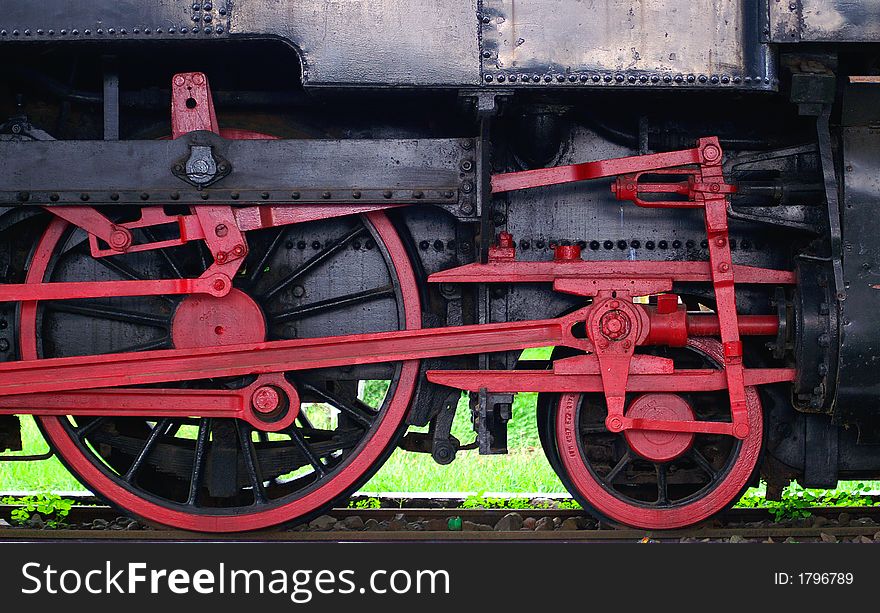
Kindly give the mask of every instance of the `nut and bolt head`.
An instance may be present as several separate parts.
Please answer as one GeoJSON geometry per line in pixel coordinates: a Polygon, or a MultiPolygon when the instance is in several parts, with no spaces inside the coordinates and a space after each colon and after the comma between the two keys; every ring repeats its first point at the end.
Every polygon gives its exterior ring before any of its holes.
{"type": "Polygon", "coordinates": [[[270,386],[262,386],[253,393],[252,400],[252,405],[257,412],[265,414],[270,413],[275,410],[280,406],[281,400],[280,396],[277,390],[270,386]]]}
{"type": "Polygon", "coordinates": [[[602,315],[599,322],[599,328],[602,335],[606,338],[614,341],[622,339],[629,334],[631,327],[631,323],[629,318],[624,312],[617,310],[611,310],[602,315]]]}
{"type": "Polygon", "coordinates": [[[709,161],[713,161],[717,160],[720,156],[720,151],[718,147],[714,145],[707,145],[703,151],[703,156],[705,160],[709,161]]]}
{"type": "Polygon", "coordinates": [[[131,235],[129,231],[123,228],[116,228],[111,233],[109,243],[113,250],[122,251],[128,248],[131,243],[131,235]]]}

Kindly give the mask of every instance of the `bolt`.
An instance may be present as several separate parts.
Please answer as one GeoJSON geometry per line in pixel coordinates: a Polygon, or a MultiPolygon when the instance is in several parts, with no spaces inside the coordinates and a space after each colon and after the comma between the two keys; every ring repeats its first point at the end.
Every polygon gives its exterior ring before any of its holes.
{"type": "Polygon", "coordinates": [[[117,228],[112,231],[109,243],[114,250],[123,251],[129,247],[131,243],[131,235],[125,228],[117,228]]]}
{"type": "Polygon", "coordinates": [[[242,256],[244,254],[245,250],[243,245],[239,244],[233,248],[233,253],[238,256],[242,256]]]}
{"type": "Polygon", "coordinates": [[[726,262],[722,262],[718,267],[718,270],[723,273],[727,272],[729,270],[730,266],[726,262]]]}
{"type": "Polygon", "coordinates": [[[717,146],[713,145],[707,145],[703,151],[703,155],[704,159],[711,162],[717,160],[720,156],[720,151],[717,146]]]}
{"type": "Polygon", "coordinates": [[[469,181],[463,181],[460,188],[463,193],[470,193],[474,190],[474,186],[473,182],[469,181]]]}
{"type": "Polygon", "coordinates": [[[474,212],[474,207],[473,203],[469,202],[463,202],[459,208],[463,215],[472,215],[474,212]]]}
{"type": "Polygon", "coordinates": [[[617,416],[610,416],[607,420],[606,425],[609,430],[613,432],[618,432],[622,429],[623,425],[622,419],[617,416]]]}
{"type": "Polygon", "coordinates": [[[9,350],[10,345],[8,340],[6,339],[0,339],[0,351],[5,352],[9,350]]]}
{"type": "Polygon", "coordinates": [[[207,174],[209,169],[208,163],[204,160],[196,160],[192,166],[192,170],[194,174],[207,174]]]}
{"type": "Polygon", "coordinates": [[[227,260],[227,254],[224,252],[220,251],[215,254],[215,258],[216,262],[222,264],[226,262],[227,260]]]}
{"type": "Polygon", "coordinates": [[[392,198],[393,194],[394,193],[390,190],[386,190],[384,191],[383,192],[383,196],[385,199],[389,199],[392,198]]]}
{"type": "MultiPolygon", "coordinates": [[[[225,281],[221,279],[216,279],[213,283],[213,289],[217,292],[221,292],[225,289],[226,285],[225,281]]],[[[218,260],[219,262],[219,258],[218,256],[218,260]]]]}
{"type": "Polygon", "coordinates": [[[413,197],[416,199],[420,199],[423,198],[424,194],[421,190],[415,190],[413,193],[413,197]]]}
{"type": "Polygon", "coordinates": [[[278,408],[281,401],[279,394],[274,387],[266,386],[262,386],[253,393],[252,400],[252,404],[255,410],[260,413],[266,414],[270,413],[278,408]]]}
{"type": "Polygon", "coordinates": [[[617,300],[613,300],[609,302],[609,307],[613,309],[617,309],[619,307],[619,303],[617,300]]]}
{"type": "Polygon", "coordinates": [[[725,239],[722,237],[720,237],[716,239],[716,245],[719,247],[723,247],[726,243],[725,239]]]}
{"type": "Polygon", "coordinates": [[[360,199],[362,194],[361,193],[361,192],[357,190],[353,190],[352,193],[352,197],[355,199],[360,199]]]}
{"type": "Polygon", "coordinates": [[[461,170],[464,172],[470,172],[473,168],[473,162],[470,160],[463,160],[460,165],[461,170]]]}
{"type": "Polygon", "coordinates": [[[228,229],[226,225],[224,224],[218,224],[215,228],[215,235],[219,237],[225,237],[228,233],[228,229]]]}

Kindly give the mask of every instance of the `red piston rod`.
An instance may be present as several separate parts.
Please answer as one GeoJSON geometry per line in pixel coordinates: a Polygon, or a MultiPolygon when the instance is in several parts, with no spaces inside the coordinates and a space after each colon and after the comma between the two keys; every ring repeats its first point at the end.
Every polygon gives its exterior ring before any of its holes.
{"type": "MultiPolygon", "coordinates": [[[[147,384],[274,372],[323,368],[518,350],[546,346],[566,346],[588,351],[593,348],[588,340],[577,338],[571,332],[572,327],[585,319],[591,306],[556,319],[403,331],[254,343],[238,345],[71,357],[0,363],[0,396],[33,393],[147,384]]],[[[763,320],[758,328],[764,332],[769,328],[763,320]]]]}

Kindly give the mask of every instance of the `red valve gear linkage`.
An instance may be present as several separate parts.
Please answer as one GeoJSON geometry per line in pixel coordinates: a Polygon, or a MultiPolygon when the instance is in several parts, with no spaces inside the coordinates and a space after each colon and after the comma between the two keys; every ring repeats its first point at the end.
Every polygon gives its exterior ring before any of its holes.
{"type": "MultiPolygon", "coordinates": [[[[725,196],[736,189],[724,181],[717,138],[703,138],[693,149],[497,175],[491,179],[494,193],[614,176],[616,198],[655,208],[703,208],[709,241],[710,262],[586,262],[576,247],[560,247],[553,262],[517,262],[511,236],[503,234],[485,264],[471,264],[431,275],[430,282],[550,282],[557,291],[594,298],[592,304],[564,317],[554,319],[217,346],[187,347],[169,350],[0,363],[0,414],[27,413],[38,415],[178,415],[184,405],[189,415],[244,418],[263,430],[279,429],[294,419],[299,406],[296,391],[277,372],[526,349],[545,346],[569,346],[589,353],[555,362],[551,371],[428,371],[428,380],[470,391],[604,392],[608,402],[607,426],[611,431],[636,430],[719,433],[743,438],[749,434],[745,387],[793,380],[794,369],[744,369],[740,335],[773,335],[779,326],[775,316],[738,316],[733,283],[794,284],[793,273],[732,265],[728,238],[725,196]],[[731,423],[634,419],[624,416],[625,393],[724,390],[731,396],[731,423]],[[689,336],[721,335],[725,358],[724,370],[675,370],[669,359],[635,353],[636,345],[685,345],[689,336]],[[125,386],[243,375],[261,375],[248,389],[232,391],[130,389],[125,386]],[[715,290],[717,314],[687,314],[670,292],[675,282],[711,281],[715,290]],[[688,176],[688,181],[675,183],[641,183],[645,174],[688,176]],[[688,200],[643,200],[640,195],[671,193],[688,200]],[[659,294],[656,307],[634,303],[633,297],[659,294]],[[571,329],[585,322],[588,338],[576,338],[571,329]]],[[[222,298],[232,290],[232,280],[247,253],[246,231],[354,214],[365,214],[398,205],[292,205],[288,206],[194,206],[194,214],[169,216],[159,207],[144,207],[140,220],[116,224],[92,207],[50,207],[49,211],[89,232],[93,257],[165,247],[203,239],[216,260],[199,279],[0,285],[1,301],[33,301],[97,297],[202,293],[222,298]],[[180,239],[135,245],[131,229],[176,223],[180,239]]],[[[206,79],[199,72],[175,76],[172,112],[174,138],[198,128],[218,131],[206,79]],[[192,96],[198,101],[193,109],[184,103],[192,96]]]]}

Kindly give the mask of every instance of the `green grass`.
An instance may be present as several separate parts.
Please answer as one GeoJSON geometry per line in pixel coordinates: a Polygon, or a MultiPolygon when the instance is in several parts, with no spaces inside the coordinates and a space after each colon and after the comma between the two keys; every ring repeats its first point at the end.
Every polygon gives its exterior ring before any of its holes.
{"type": "MultiPolygon", "coordinates": [[[[460,452],[455,462],[446,466],[436,465],[428,454],[418,454],[396,450],[388,461],[362,489],[366,492],[493,492],[559,494],[565,491],[546,459],[540,445],[536,426],[535,409],[536,394],[517,394],[508,431],[509,455],[481,456],[475,451],[460,452]]],[[[38,462],[18,463],[0,462],[0,491],[36,491],[41,492],[84,491],[83,487],[66,471],[57,458],[38,462]]],[[[465,444],[474,440],[466,401],[462,398],[453,426],[453,434],[465,444]]],[[[22,417],[25,453],[37,453],[47,448],[31,417],[22,417]]],[[[880,492],[880,481],[841,482],[837,490],[848,492],[865,488],[880,492]]],[[[763,488],[753,488],[747,496],[763,496],[763,488]]]]}

